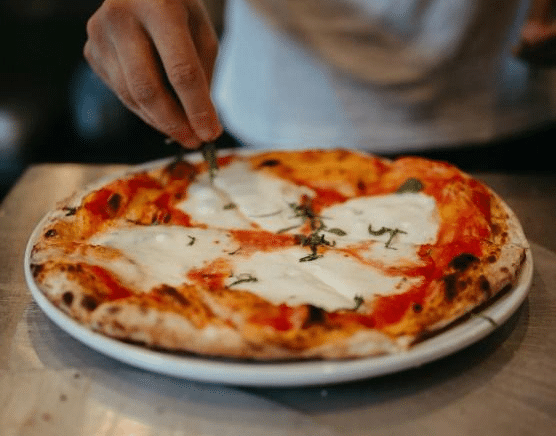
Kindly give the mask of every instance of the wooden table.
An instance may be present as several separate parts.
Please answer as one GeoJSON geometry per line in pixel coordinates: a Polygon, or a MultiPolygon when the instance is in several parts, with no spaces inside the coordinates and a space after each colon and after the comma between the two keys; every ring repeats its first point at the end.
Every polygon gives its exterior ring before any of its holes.
{"type": "Polygon", "coordinates": [[[400,373],[345,384],[299,388],[243,388],[207,384],[155,374],[122,364],[86,347],[55,326],[34,303],[25,283],[23,273],[23,254],[28,237],[38,221],[55,203],[86,183],[122,167],[63,164],[47,164],[30,167],[2,203],[0,214],[0,435],[250,435],[503,435],[556,435],[556,229],[556,178],[554,174],[534,175],[475,174],[504,197],[519,217],[532,246],[534,265],[533,285],[525,302],[510,320],[485,339],[449,357],[400,373]]]}

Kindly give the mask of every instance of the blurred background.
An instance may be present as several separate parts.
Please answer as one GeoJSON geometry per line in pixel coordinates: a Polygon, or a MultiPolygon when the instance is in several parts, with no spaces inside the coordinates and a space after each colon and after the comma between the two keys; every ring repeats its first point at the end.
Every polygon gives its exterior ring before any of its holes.
{"type": "MultiPolygon", "coordinates": [[[[163,137],[130,114],[94,76],[83,61],[82,50],[85,40],[85,26],[88,18],[100,4],[101,0],[0,0],[0,198],[1,200],[28,165],[43,162],[129,163],[136,163],[177,153],[177,146],[165,144],[163,137]]],[[[470,143],[458,149],[423,153],[426,157],[449,160],[467,171],[504,171],[521,172],[554,171],[554,161],[548,156],[556,138],[556,129],[553,122],[519,137],[505,138],[481,148],[480,154],[470,143]],[[532,153],[530,144],[535,144],[532,153]]],[[[206,0],[219,32],[220,20],[218,12],[223,0],[206,0]]],[[[233,144],[230,137],[225,137],[221,145],[233,144]]]]}

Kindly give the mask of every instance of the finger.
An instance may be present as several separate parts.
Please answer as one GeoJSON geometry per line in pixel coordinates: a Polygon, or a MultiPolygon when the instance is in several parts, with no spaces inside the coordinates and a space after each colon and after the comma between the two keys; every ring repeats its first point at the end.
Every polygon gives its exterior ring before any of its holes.
{"type": "MultiPolygon", "coordinates": [[[[197,136],[204,141],[212,141],[222,134],[222,128],[210,97],[209,82],[203,65],[192,37],[189,25],[189,12],[183,7],[176,7],[165,10],[165,14],[153,14],[146,23],[146,28],[156,46],[169,81],[172,86],[184,109],[190,124],[197,136]]],[[[206,68],[212,68],[209,64],[212,60],[205,60],[206,68]]]]}
{"type": "Polygon", "coordinates": [[[190,8],[189,21],[189,25],[193,42],[195,46],[205,73],[209,87],[212,81],[212,75],[214,68],[218,51],[218,38],[208,13],[202,4],[198,4],[198,7],[190,8]]]}
{"type": "Polygon", "coordinates": [[[202,142],[195,134],[183,110],[172,94],[167,88],[157,60],[157,55],[148,35],[140,25],[134,20],[127,22],[125,26],[120,26],[121,20],[112,29],[113,42],[120,67],[130,98],[134,103],[139,113],[146,115],[147,119],[151,120],[150,124],[165,134],[173,138],[187,148],[197,148],[202,142]]]}
{"type": "Polygon", "coordinates": [[[111,43],[107,42],[99,28],[96,20],[92,19],[87,23],[87,29],[88,39],[84,46],[83,52],[84,56],[92,70],[113,92],[123,105],[149,125],[156,128],[156,124],[153,119],[146,114],[134,101],[128,88],[116,55],[115,49],[111,43]]]}

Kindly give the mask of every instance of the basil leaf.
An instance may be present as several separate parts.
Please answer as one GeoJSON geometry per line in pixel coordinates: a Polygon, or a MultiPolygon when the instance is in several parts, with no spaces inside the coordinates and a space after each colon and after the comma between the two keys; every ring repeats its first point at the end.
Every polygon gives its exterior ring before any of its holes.
{"type": "Polygon", "coordinates": [[[326,230],[327,232],[335,234],[339,236],[344,236],[348,234],[343,230],[338,228],[331,228],[326,230]]]}
{"type": "Polygon", "coordinates": [[[424,187],[423,183],[418,179],[416,178],[408,178],[398,189],[395,193],[415,193],[421,191],[424,187]]]}
{"type": "Polygon", "coordinates": [[[202,154],[204,158],[208,165],[209,177],[211,185],[212,184],[218,168],[216,153],[216,148],[214,142],[207,142],[209,143],[204,143],[201,149],[202,154]]]}

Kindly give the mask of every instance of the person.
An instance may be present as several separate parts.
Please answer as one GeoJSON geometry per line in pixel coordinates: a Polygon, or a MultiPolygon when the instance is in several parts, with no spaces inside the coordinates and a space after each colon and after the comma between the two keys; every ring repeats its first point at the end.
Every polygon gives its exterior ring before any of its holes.
{"type": "MultiPolygon", "coordinates": [[[[225,129],[247,147],[304,148],[355,147],[378,153],[405,152],[483,142],[552,122],[556,117],[554,71],[525,62],[513,50],[522,41],[534,42],[526,31],[527,12],[535,9],[525,0],[388,0],[227,0],[222,37],[216,34],[204,4],[199,0],[105,0],[88,21],[84,55],[93,70],[134,114],[186,148],[195,148],[220,136],[225,129]]],[[[545,25],[541,39],[549,40],[552,36],[545,25]]],[[[550,15],[550,8],[544,7],[542,17],[550,15]]],[[[547,0],[535,0],[537,5],[547,0]]]]}

